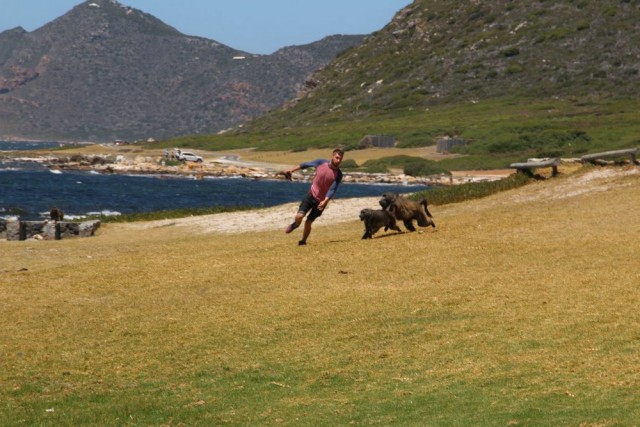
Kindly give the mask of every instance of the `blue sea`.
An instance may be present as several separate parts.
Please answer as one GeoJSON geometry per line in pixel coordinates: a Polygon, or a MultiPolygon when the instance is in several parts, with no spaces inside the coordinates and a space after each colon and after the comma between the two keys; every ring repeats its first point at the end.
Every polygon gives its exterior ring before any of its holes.
{"type": "MultiPolygon", "coordinates": [[[[98,174],[94,172],[70,171],[55,173],[35,162],[6,160],[0,160],[0,217],[17,216],[24,220],[35,220],[45,218],[54,205],[65,212],[65,218],[80,218],[93,214],[116,215],[126,213],[151,212],[187,208],[246,206],[253,207],[268,207],[286,203],[300,201],[309,188],[310,183],[292,182],[280,180],[256,180],[240,178],[208,178],[197,180],[191,178],[160,175],[143,175],[98,174]]],[[[342,183],[339,188],[335,198],[344,198],[377,196],[385,192],[412,193],[429,187],[377,184],[342,183]]],[[[60,145],[54,142],[47,143],[7,142],[0,141],[0,158],[3,151],[49,148],[60,145]]]]}

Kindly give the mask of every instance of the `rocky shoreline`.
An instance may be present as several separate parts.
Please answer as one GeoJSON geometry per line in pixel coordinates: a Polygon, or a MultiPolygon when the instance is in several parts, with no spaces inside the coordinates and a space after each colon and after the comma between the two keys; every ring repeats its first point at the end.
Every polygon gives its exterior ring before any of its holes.
{"type": "MultiPolygon", "coordinates": [[[[53,171],[72,170],[92,171],[105,174],[143,174],[172,175],[190,177],[194,179],[202,179],[209,177],[244,178],[258,180],[281,180],[285,179],[277,165],[269,165],[222,157],[214,159],[208,159],[200,163],[188,162],[166,161],[162,156],[126,156],[122,155],[112,156],[78,154],[67,156],[58,156],[50,155],[35,157],[12,158],[13,160],[32,161],[44,165],[53,171]]],[[[445,174],[422,177],[415,177],[403,174],[385,173],[369,173],[344,171],[343,182],[377,184],[418,185],[451,185],[474,181],[491,181],[504,178],[505,173],[493,174],[489,173],[480,175],[454,173],[450,176],[445,174]]],[[[301,171],[293,174],[293,181],[307,181],[314,172],[301,171]]]]}

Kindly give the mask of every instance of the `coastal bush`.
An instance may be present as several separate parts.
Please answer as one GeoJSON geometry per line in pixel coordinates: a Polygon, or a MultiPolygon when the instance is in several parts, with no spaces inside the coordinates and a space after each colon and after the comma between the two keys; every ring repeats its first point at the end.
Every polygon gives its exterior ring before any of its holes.
{"type": "Polygon", "coordinates": [[[389,171],[388,167],[389,165],[386,159],[377,159],[373,160],[368,160],[361,166],[360,171],[367,173],[388,173],[389,171]]]}
{"type": "Polygon", "coordinates": [[[515,64],[510,64],[510,65],[506,67],[505,72],[510,75],[515,74],[521,73],[524,69],[522,65],[517,63],[513,63],[515,64]]]}
{"type": "Polygon", "coordinates": [[[443,173],[449,173],[449,171],[443,168],[437,162],[418,157],[400,155],[402,156],[393,156],[367,161],[361,166],[361,171],[372,173],[387,173],[392,169],[401,169],[405,174],[415,176],[425,176],[443,173]]]}
{"type": "Polygon", "coordinates": [[[501,51],[501,54],[506,57],[513,57],[519,55],[520,52],[518,47],[512,46],[511,47],[505,48],[505,49],[501,51]]]}
{"type": "Polygon", "coordinates": [[[344,151],[347,152],[359,149],[359,143],[357,143],[353,142],[355,143],[346,144],[343,148],[344,151]]]}
{"type": "Polygon", "coordinates": [[[342,161],[341,165],[341,169],[346,170],[355,170],[359,167],[357,163],[354,159],[346,159],[342,161]]]}
{"type": "Polygon", "coordinates": [[[416,157],[408,159],[404,162],[403,173],[406,175],[418,177],[419,176],[427,176],[439,174],[449,174],[450,172],[439,165],[438,162],[432,161],[425,159],[416,157]]]}
{"type": "Polygon", "coordinates": [[[423,197],[427,198],[430,204],[441,205],[452,203],[457,203],[468,200],[476,199],[523,186],[531,182],[531,178],[525,174],[519,173],[515,173],[506,178],[497,181],[481,182],[474,182],[448,186],[440,186],[433,189],[422,191],[415,194],[410,198],[417,200],[423,197]]]}

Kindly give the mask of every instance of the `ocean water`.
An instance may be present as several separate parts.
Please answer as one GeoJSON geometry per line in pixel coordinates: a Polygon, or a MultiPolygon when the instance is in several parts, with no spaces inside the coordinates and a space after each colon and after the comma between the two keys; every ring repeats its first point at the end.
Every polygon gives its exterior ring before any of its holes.
{"type": "MultiPolygon", "coordinates": [[[[65,218],[78,218],[95,213],[110,214],[149,212],[186,208],[245,206],[254,207],[268,207],[285,203],[300,201],[309,188],[310,183],[278,180],[256,180],[240,178],[208,178],[197,180],[191,178],[159,175],[136,175],[102,174],[80,171],[65,171],[61,173],[54,173],[42,165],[32,162],[19,162],[5,159],[0,161],[0,217],[17,216],[25,220],[36,220],[46,217],[51,207],[55,206],[65,211],[65,218]]],[[[341,183],[335,198],[377,196],[387,191],[409,193],[428,188],[423,186],[341,183]]],[[[0,152],[4,146],[0,141],[0,152]]]]}
{"type": "Polygon", "coordinates": [[[2,151],[27,150],[31,150],[53,148],[60,147],[68,144],[58,142],[38,141],[0,141],[0,155],[2,151]]]}

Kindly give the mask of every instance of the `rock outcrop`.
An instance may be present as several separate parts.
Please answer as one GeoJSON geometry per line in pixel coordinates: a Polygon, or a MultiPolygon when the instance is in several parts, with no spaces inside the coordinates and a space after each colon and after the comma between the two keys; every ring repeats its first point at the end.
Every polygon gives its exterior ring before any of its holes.
{"type": "Polygon", "coordinates": [[[63,238],[76,237],[89,237],[93,236],[102,223],[98,220],[91,220],[80,222],[48,221],[22,221],[17,218],[12,218],[8,219],[0,219],[0,238],[13,241],[30,239],[41,240],[59,240],[63,238]]]}

